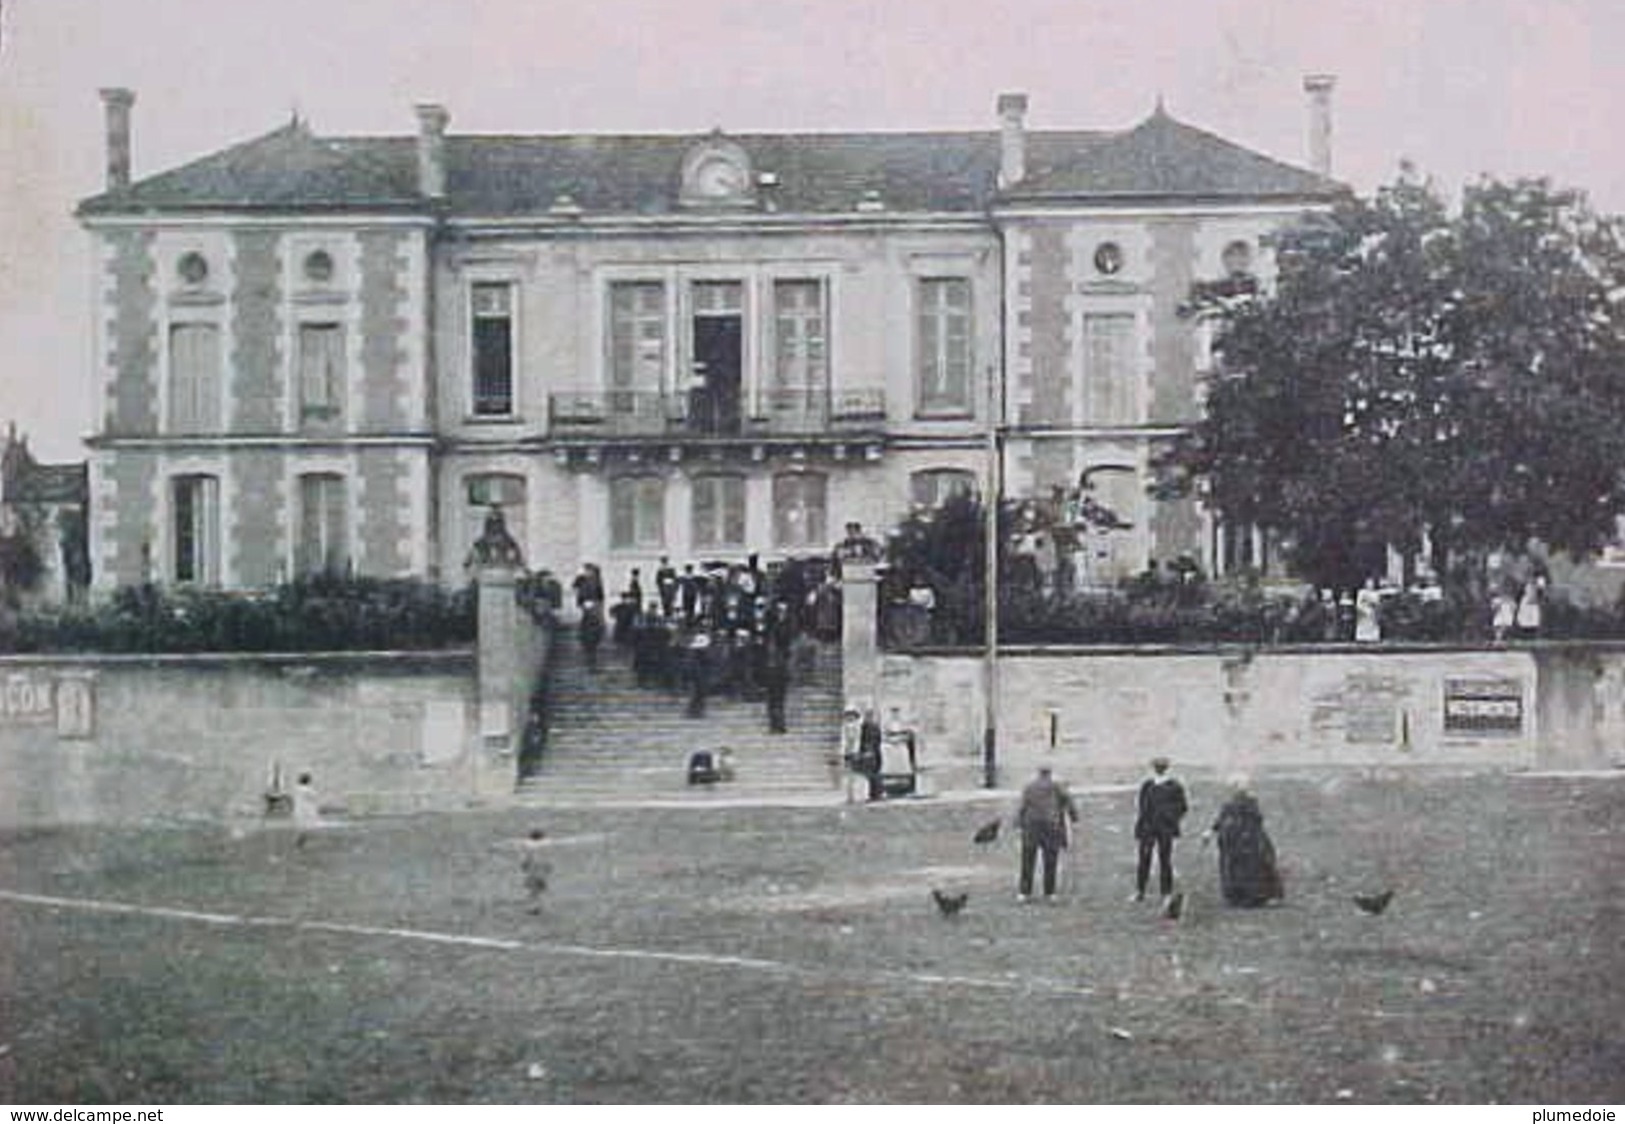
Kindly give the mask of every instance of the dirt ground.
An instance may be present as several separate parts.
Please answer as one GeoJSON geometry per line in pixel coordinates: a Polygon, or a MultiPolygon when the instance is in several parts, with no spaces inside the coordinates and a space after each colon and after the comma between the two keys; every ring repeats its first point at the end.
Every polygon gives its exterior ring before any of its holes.
{"type": "Polygon", "coordinates": [[[1128,901],[1134,867],[1131,788],[1082,793],[1083,825],[1055,906],[1017,904],[1013,840],[976,847],[970,833],[1006,803],[924,800],[858,807],[520,810],[372,820],[332,827],[297,848],[293,831],[252,825],[26,832],[0,837],[0,1099],[21,1103],[406,1102],[982,1102],[1617,1103],[1625,1099],[1625,916],[1625,777],[1371,777],[1260,780],[1256,788],[1286,876],[1287,901],[1257,912],[1219,906],[1214,857],[1195,838],[1224,796],[1217,784],[1192,783],[1193,811],[1176,855],[1189,906],[1177,924],[1128,901]],[[517,842],[532,825],[546,828],[553,875],[539,915],[527,911],[517,842]],[[1388,886],[1396,896],[1383,916],[1360,913],[1350,895],[1388,886]],[[970,893],[961,916],[939,917],[931,888],[970,893]]]}

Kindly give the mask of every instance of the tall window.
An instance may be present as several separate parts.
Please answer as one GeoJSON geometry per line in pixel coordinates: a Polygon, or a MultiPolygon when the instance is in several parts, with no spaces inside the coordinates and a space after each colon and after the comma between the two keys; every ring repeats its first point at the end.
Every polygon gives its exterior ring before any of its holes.
{"type": "Polygon", "coordinates": [[[918,294],[917,367],[918,375],[918,408],[921,413],[965,414],[971,412],[972,354],[971,284],[966,278],[926,278],[919,281],[918,294]]]}
{"type": "Polygon", "coordinates": [[[613,479],[610,483],[611,513],[611,547],[617,549],[649,548],[663,546],[664,540],[665,481],[659,476],[630,476],[613,479]]]}
{"type": "Polygon", "coordinates": [[[785,548],[823,548],[828,546],[826,508],[827,478],[817,474],[782,474],[773,479],[774,533],[775,545],[785,548]]]}
{"type": "Polygon", "coordinates": [[[218,479],[207,475],[176,476],[171,483],[171,505],[173,536],[172,576],[176,583],[215,585],[219,583],[219,512],[218,479]]]}
{"type": "Polygon", "coordinates": [[[346,389],[343,327],[338,324],[300,324],[298,337],[300,416],[302,421],[327,422],[342,421],[346,389]]]}
{"type": "Polygon", "coordinates": [[[465,521],[466,541],[470,547],[483,533],[485,522],[493,506],[500,510],[508,532],[519,545],[524,558],[530,558],[527,530],[526,480],[520,475],[492,473],[465,477],[467,508],[465,521]]]}
{"type": "Polygon", "coordinates": [[[476,416],[486,417],[511,415],[513,411],[513,286],[506,283],[477,283],[471,289],[472,319],[473,411],[476,416]]]}
{"type": "Polygon", "coordinates": [[[733,547],[742,546],[745,541],[745,479],[740,476],[719,474],[694,477],[693,482],[692,541],[695,548],[733,547]]]}
{"type": "Polygon", "coordinates": [[[659,392],[666,363],[667,334],[665,288],[660,282],[617,282],[610,287],[609,385],[612,407],[624,413],[635,409],[635,398],[627,392],[659,392]]]}
{"type": "Polygon", "coordinates": [[[824,285],[816,280],[779,280],[773,286],[775,348],[774,405],[817,403],[828,386],[827,323],[824,285]]]}
{"type": "Polygon", "coordinates": [[[1086,424],[1138,424],[1141,420],[1141,371],[1134,361],[1135,325],[1134,314],[1086,314],[1082,321],[1083,363],[1083,392],[1081,398],[1086,424]]]}
{"type": "Polygon", "coordinates": [[[300,476],[300,531],[297,546],[296,564],[301,573],[345,571],[350,561],[348,534],[348,508],[345,478],[337,474],[314,473],[300,476]]]}
{"type": "Polygon", "coordinates": [[[957,495],[974,495],[977,490],[976,476],[972,472],[960,469],[932,469],[914,473],[910,478],[910,497],[912,504],[925,508],[933,509],[939,507],[949,499],[957,495]]]}
{"type": "Polygon", "coordinates": [[[170,376],[168,400],[168,429],[174,433],[193,433],[216,432],[221,429],[221,403],[222,359],[219,329],[215,324],[174,324],[170,329],[169,342],[170,376]]]}

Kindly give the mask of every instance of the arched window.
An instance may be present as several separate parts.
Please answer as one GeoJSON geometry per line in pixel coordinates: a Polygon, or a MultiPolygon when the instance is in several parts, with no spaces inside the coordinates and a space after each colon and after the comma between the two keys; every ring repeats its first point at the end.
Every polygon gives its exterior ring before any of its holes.
{"type": "Polygon", "coordinates": [[[694,548],[743,547],[746,538],[745,480],[742,476],[729,474],[709,474],[695,477],[692,482],[692,544],[694,548]]]}
{"type": "Polygon", "coordinates": [[[814,473],[787,473],[776,476],[773,481],[774,537],[775,545],[782,548],[826,548],[829,544],[827,525],[827,477],[814,473]]]}
{"type": "Polygon", "coordinates": [[[967,470],[952,468],[923,470],[910,475],[910,500],[913,505],[930,509],[937,508],[955,495],[975,495],[977,491],[977,482],[975,474],[967,470]]]}

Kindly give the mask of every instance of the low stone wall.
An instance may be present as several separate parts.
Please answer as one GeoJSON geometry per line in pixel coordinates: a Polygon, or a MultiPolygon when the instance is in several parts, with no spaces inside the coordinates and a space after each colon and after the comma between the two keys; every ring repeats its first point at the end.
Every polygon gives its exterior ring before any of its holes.
{"type": "MultiPolygon", "coordinates": [[[[1156,752],[1176,758],[1183,768],[1230,776],[1267,768],[1601,768],[1625,766],[1625,645],[1539,644],[1489,649],[1418,646],[1276,648],[1014,648],[1002,650],[998,662],[998,783],[1015,785],[1045,759],[1071,778],[1134,778],[1156,752]]],[[[880,672],[882,707],[898,709],[920,729],[937,788],[959,788],[980,783],[985,715],[985,663],[980,654],[938,651],[885,655],[880,672]]]]}
{"type": "Polygon", "coordinates": [[[324,805],[342,806],[356,814],[464,806],[490,792],[511,791],[514,777],[487,775],[504,766],[480,750],[476,735],[476,657],[472,651],[417,653],[97,657],[8,657],[0,664],[0,826],[252,816],[262,813],[266,790],[278,779],[289,789],[300,771],[311,771],[324,805]]]}

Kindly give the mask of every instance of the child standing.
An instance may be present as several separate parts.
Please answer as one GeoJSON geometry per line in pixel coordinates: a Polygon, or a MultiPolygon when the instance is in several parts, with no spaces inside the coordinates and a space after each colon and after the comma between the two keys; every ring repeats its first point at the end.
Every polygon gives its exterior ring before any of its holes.
{"type": "Polygon", "coordinates": [[[304,772],[298,775],[296,785],[291,795],[293,821],[296,829],[295,846],[302,848],[305,844],[309,833],[320,827],[320,813],[319,798],[313,783],[312,773],[304,772]]]}
{"type": "Polygon", "coordinates": [[[539,914],[541,910],[541,897],[545,893],[552,870],[551,865],[546,859],[543,850],[546,844],[546,834],[541,828],[533,828],[522,845],[521,871],[531,914],[539,914]]]}

